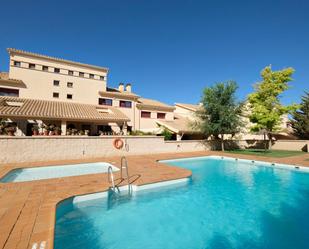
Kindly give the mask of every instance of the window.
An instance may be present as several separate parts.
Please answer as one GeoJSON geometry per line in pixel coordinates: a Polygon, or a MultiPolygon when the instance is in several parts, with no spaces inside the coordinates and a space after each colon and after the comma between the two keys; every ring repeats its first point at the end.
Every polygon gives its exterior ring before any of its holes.
{"type": "Polygon", "coordinates": [[[84,73],[83,72],[79,72],[79,77],[84,77],[84,73]]]}
{"type": "Polygon", "coordinates": [[[71,70],[68,71],[68,75],[69,75],[73,76],[74,72],[71,70]]]}
{"type": "Polygon", "coordinates": [[[119,105],[121,107],[127,108],[131,108],[132,106],[132,102],[130,101],[124,101],[120,100],[119,105]]]}
{"type": "Polygon", "coordinates": [[[143,111],[141,111],[141,118],[151,118],[151,112],[143,111]]]}
{"type": "Polygon", "coordinates": [[[103,105],[112,106],[112,99],[99,98],[99,105],[103,105]]]}
{"type": "Polygon", "coordinates": [[[29,63],[29,69],[35,69],[35,64],[31,63],[29,63]]]}
{"type": "Polygon", "coordinates": [[[73,99],[73,95],[71,94],[67,94],[67,99],[73,99]]]}
{"type": "Polygon", "coordinates": [[[73,82],[67,82],[67,87],[72,88],[73,88],[73,82]]]}
{"type": "Polygon", "coordinates": [[[21,62],[17,61],[14,61],[14,66],[19,67],[21,66],[21,62]]]}
{"type": "Polygon", "coordinates": [[[60,73],[60,68],[54,68],[54,72],[56,73],[60,73]]]}
{"type": "Polygon", "coordinates": [[[48,66],[42,66],[42,70],[44,71],[48,71],[48,66]]]}
{"type": "Polygon", "coordinates": [[[100,76],[100,80],[104,80],[106,78],[104,76],[100,76]]]}
{"type": "Polygon", "coordinates": [[[157,113],[157,119],[165,119],[166,113],[157,113]]]}
{"type": "Polygon", "coordinates": [[[2,88],[0,86],[0,96],[9,96],[18,97],[19,95],[19,91],[18,89],[2,88]]]}
{"type": "Polygon", "coordinates": [[[59,98],[59,93],[57,92],[53,92],[53,98],[59,98]]]}
{"type": "Polygon", "coordinates": [[[60,85],[60,81],[58,80],[54,80],[53,83],[54,86],[59,86],[60,85]]]}
{"type": "Polygon", "coordinates": [[[94,74],[89,74],[89,78],[92,79],[94,79],[94,74]]]}

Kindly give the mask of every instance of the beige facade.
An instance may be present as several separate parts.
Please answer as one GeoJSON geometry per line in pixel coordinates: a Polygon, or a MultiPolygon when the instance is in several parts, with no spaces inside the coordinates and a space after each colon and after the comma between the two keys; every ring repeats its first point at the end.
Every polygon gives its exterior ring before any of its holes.
{"type": "Polygon", "coordinates": [[[154,100],[142,98],[139,96],[126,90],[128,86],[126,86],[123,91],[122,84],[120,84],[118,89],[114,89],[108,88],[106,92],[101,92],[101,99],[109,100],[113,107],[117,108],[127,116],[131,120],[126,124],[134,130],[140,130],[138,131],[157,133],[160,129],[158,128],[157,121],[162,119],[167,120],[173,120],[174,116],[174,107],[165,104],[154,100]],[[123,107],[120,102],[131,102],[130,107],[123,107]]]}
{"type": "Polygon", "coordinates": [[[184,117],[191,119],[195,119],[195,112],[202,106],[198,105],[188,104],[180,103],[176,103],[175,106],[175,113],[184,117]]]}
{"type": "MultiPolygon", "coordinates": [[[[67,128],[79,131],[77,133],[94,135],[103,134],[124,134],[128,131],[140,131],[155,134],[161,133],[163,128],[172,132],[177,140],[186,139],[201,139],[201,134],[192,127],[192,122],[196,121],[196,111],[201,107],[198,105],[176,103],[174,107],[155,100],[144,98],[132,92],[132,85],[120,83],[118,88],[111,88],[107,86],[108,68],[66,60],[14,49],[8,49],[9,57],[9,73],[0,73],[0,118],[8,118],[9,122],[14,123],[18,128],[14,135],[30,135],[34,124],[40,124],[57,126],[57,130],[61,129],[63,135],[67,135],[67,128]],[[76,114],[73,110],[80,110],[76,114]],[[84,115],[91,113],[91,117],[84,115]],[[70,116],[74,112],[74,118],[70,116]],[[8,100],[6,97],[14,98],[8,100]],[[60,104],[54,106],[55,102],[60,104]],[[115,116],[122,117],[114,119],[115,116]]],[[[251,123],[248,118],[250,111],[247,106],[243,119],[244,123],[242,130],[235,138],[240,139],[263,139],[263,134],[250,134],[251,123]]],[[[280,135],[285,136],[289,131],[287,116],[283,116],[280,135]]],[[[0,128],[0,135],[3,133],[0,128]]]]}
{"type": "Polygon", "coordinates": [[[163,128],[168,130],[174,134],[176,139],[177,140],[179,140],[203,139],[205,137],[195,128],[195,124],[197,119],[196,115],[196,111],[200,108],[200,105],[186,104],[180,103],[176,103],[175,105],[174,118],[171,120],[161,120],[157,122],[163,128]]]}
{"type": "Polygon", "coordinates": [[[10,59],[9,77],[13,79],[18,79],[23,81],[26,87],[19,90],[19,96],[25,98],[64,101],[91,104],[98,104],[99,91],[106,91],[106,82],[108,70],[107,68],[96,67],[79,63],[49,57],[21,51],[13,49],[9,49],[10,59]]]}
{"type": "MultiPolygon", "coordinates": [[[[125,121],[112,122],[109,120],[92,121],[88,119],[78,120],[73,124],[69,118],[55,118],[54,114],[49,117],[32,117],[27,110],[20,108],[19,112],[22,113],[23,120],[13,118],[7,113],[0,113],[0,117],[9,117],[22,128],[17,131],[16,134],[23,135],[29,134],[26,127],[27,125],[23,121],[35,123],[51,123],[61,127],[62,133],[66,135],[66,125],[72,125],[78,129],[85,127],[91,128],[91,134],[96,134],[100,131],[106,131],[106,126],[110,127],[112,131],[117,133],[122,130],[139,130],[156,134],[159,130],[156,120],[174,120],[174,107],[154,100],[142,98],[134,93],[132,93],[132,88],[131,84],[120,84],[118,89],[107,87],[108,68],[97,66],[66,60],[14,49],[8,49],[9,57],[9,73],[0,73],[0,96],[12,97],[16,97],[27,100],[43,100],[42,105],[47,108],[50,104],[47,101],[54,101],[74,104],[93,105],[101,106],[111,113],[115,112],[115,109],[119,111],[126,117],[125,121]]],[[[5,109],[6,103],[2,102],[2,109],[5,109]]],[[[84,109],[89,108],[84,105],[84,109]]]]}

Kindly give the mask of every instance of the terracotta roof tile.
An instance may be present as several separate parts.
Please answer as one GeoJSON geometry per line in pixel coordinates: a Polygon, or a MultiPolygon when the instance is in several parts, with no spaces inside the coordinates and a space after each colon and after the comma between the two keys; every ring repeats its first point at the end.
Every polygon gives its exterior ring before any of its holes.
{"type": "Polygon", "coordinates": [[[174,107],[158,101],[152,99],[140,98],[138,100],[137,108],[142,109],[158,110],[167,111],[174,111],[175,108],[174,107]]]}
{"type": "Polygon", "coordinates": [[[198,105],[190,104],[182,103],[175,103],[175,106],[178,106],[192,111],[196,111],[202,106],[198,105]]]}
{"type": "Polygon", "coordinates": [[[107,87],[106,91],[99,91],[99,94],[103,97],[116,97],[122,99],[120,98],[126,99],[135,100],[139,98],[140,97],[136,94],[131,92],[125,92],[127,91],[121,92],[118,89],[114,88],[107,87]]]}
{"type": "Polygon", "coordinates": [[[104,121],[116,122],[119,121],[129,121],[129,118],[119,110],[115,108],[111,107],[105,107],[94,105],[85,104],[54,101],[38,100],[21,98],[17,97],[0,97],[0,116],[5,117],[20,117],[42,119],[46,118],[59,119],[71,120],[104,121]]]}
{"type": "Polygon", "coordinates": [[[24,83],[22,82],[24,81],[20,80],[9,78],[9,74],[6,72],[0,72],[0,82],[4,82],[19,83],[24,83]]]}

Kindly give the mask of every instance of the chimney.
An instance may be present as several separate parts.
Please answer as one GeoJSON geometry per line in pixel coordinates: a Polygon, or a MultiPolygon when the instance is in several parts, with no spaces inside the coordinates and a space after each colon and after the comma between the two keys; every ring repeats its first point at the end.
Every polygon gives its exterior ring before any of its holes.
{"type": "Polygon", "coordinates": [[[131,93],[132,89],[132,87],[130,83],[126,84],[125,90],[127,90],[125,91],[131,93]]]}
{"type": "Polygon", "coordinates": [[[124,84],[123,83],[119,83],[118,91],[119,90],[121,92],[125,91],[124,90],[124,84]]]}

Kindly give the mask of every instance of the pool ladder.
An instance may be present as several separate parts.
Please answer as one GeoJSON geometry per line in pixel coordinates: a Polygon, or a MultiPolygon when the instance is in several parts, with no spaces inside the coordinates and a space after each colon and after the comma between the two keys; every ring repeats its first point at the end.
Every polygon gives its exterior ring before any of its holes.
{"type": "MultiPolygon", "coordinates": [[[[121,161],[120,176],[121,180],[125,180],[126,178],[128,185],[127,183],[128,188],[128,192],[130,195],[132,187],[131,186],[129,176],[128,165],[127,160],[125,156],[123,156],[121,157],[121,161]],[[125,176],[124,178],[124,174],[125,172],[125,176]]],[[[111,187],[114,192],[116,192],[116,187],[119,193],[119,188],[115,185],[114,178],[113,170],[111,166],[109,166],[108,169],[108,180],[110,184],[111,182],[111,187]]]]}
{"type": "Polygon", "coordinates": [[[114,176],[112,166],[109,166],[108,169],[108,182],[111,183],[112,187],[112,190],[115,192],[116,189],[114,180],[114,176]]]}

